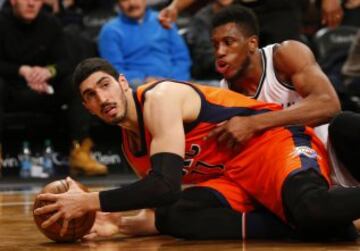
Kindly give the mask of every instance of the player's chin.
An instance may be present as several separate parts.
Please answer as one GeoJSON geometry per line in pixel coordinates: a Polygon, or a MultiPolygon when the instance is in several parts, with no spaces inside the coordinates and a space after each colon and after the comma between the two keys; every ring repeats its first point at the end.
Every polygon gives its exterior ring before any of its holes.
{"type": "Polygon", "coordinates": [[[118,116],[118,117],[110,119],[108,123],[112,125],[117,125],[123,121],[124,117],[122,116],[118,116]]]}
{"type": "Polygon", "coordinates": [[[233,80],[235,78],[236,74],[233,72],[227,72],[223,74],[223,78],[229,81],[233,80]]]}

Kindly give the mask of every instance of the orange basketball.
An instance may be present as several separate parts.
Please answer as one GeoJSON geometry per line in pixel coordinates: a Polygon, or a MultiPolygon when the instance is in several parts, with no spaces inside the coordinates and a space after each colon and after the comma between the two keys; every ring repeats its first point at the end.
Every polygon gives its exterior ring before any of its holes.
{"type": "MultiPolygon", "coordinates": [[[[94,222],[95,218],[95,212],[90,212],[80,217],[73,219],[69,223],[67,231],[64,236],[60,236],[60,232],[62,227],[62,220],[59,220],[46,228],[41,228],[41,224],[49,218],[53,214],[34,215],[34,220],[40,231],[48,238],[57,242],[73,242],[79,239],[85,235],[91,228],[94,222]]],[[[50,183],[44,187],[40,193],[53,193],[57,194],[66,192],[69,188],[65,180],[59,180],[50,183]]],[[[46,205],[50,203],[45,201],[39,201],[35,199],[33,210],[46,205]]],[[[82,184],[78,183],[81,188],[88,193],[88,189],[82,184]]]]}

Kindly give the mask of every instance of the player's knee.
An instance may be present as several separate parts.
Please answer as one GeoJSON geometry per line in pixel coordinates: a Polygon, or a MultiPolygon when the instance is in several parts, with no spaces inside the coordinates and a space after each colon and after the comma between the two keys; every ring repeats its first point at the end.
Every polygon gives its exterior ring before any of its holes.
{"type": "Polygon", "coordinates": [[[295,223],[297,228],[305,230],[323,228],[327,221],[326,217],[324,217],[324,210],[326,210],[326,197],[322,191],[318,190],[316,191],[312,191],[308,193],[302,197],[294,208],[292,214],[295,223]]]}

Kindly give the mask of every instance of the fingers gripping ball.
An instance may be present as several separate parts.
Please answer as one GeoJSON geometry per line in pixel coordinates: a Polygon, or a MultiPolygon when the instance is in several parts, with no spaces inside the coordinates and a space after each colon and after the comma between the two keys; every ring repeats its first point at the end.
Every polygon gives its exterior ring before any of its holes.
{"type": "MultiPolygon", "coordinates": [[[[73,242],[79,239],[89,232],[94,222],[95,218],[95,212],[90,212],[80,217],[71,220],[68,227],[67,231],[64,236],[60,236],[60,232],[63,224],[63,220],[60,220],[51,225],[46,228],[42,228],[41,225],[42,223],[52,216],[52,213],[48,214],[38,215],[34,215],[34,220],[37,226],[42,233],[48,238],[57,242],[73,242]]],[[[57,194],[67,192],[69,188],[67,182],[64,180],[59,180],[50,183],[42,189],[41,193],[52,193],[57,194]]],[[[35,200],[33,208],[33,211],[38,208],[46,205],[50,203],[45,201],[35,200]]],[[[86,193],[88,190],[83,184],[77,183],[86,193]]]]}

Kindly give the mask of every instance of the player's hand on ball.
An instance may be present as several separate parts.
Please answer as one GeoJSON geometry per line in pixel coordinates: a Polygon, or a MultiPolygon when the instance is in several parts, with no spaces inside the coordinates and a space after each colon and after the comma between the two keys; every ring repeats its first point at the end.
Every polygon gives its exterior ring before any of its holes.
{"type": "Polygon", "coordinates": [[[91,204],[93,201],[94,193],[87,193],[78,186],[75,181],[68,177],[66,180],[69,186],[69,190],[65,193],[59,194],[44,193],[37,196],[37,200],[47,201],[52,203],[37,209],[34,212],[35,215],[39,215],[53,213],[53,215],[44,222],[42,223],[41,227],[46,228],[61,219],[63,220],[63,224],[60,233],[61,236],[65,234],[69,224],[69,221],[82,216],[86,213],[92,210],[91,204]]]}

